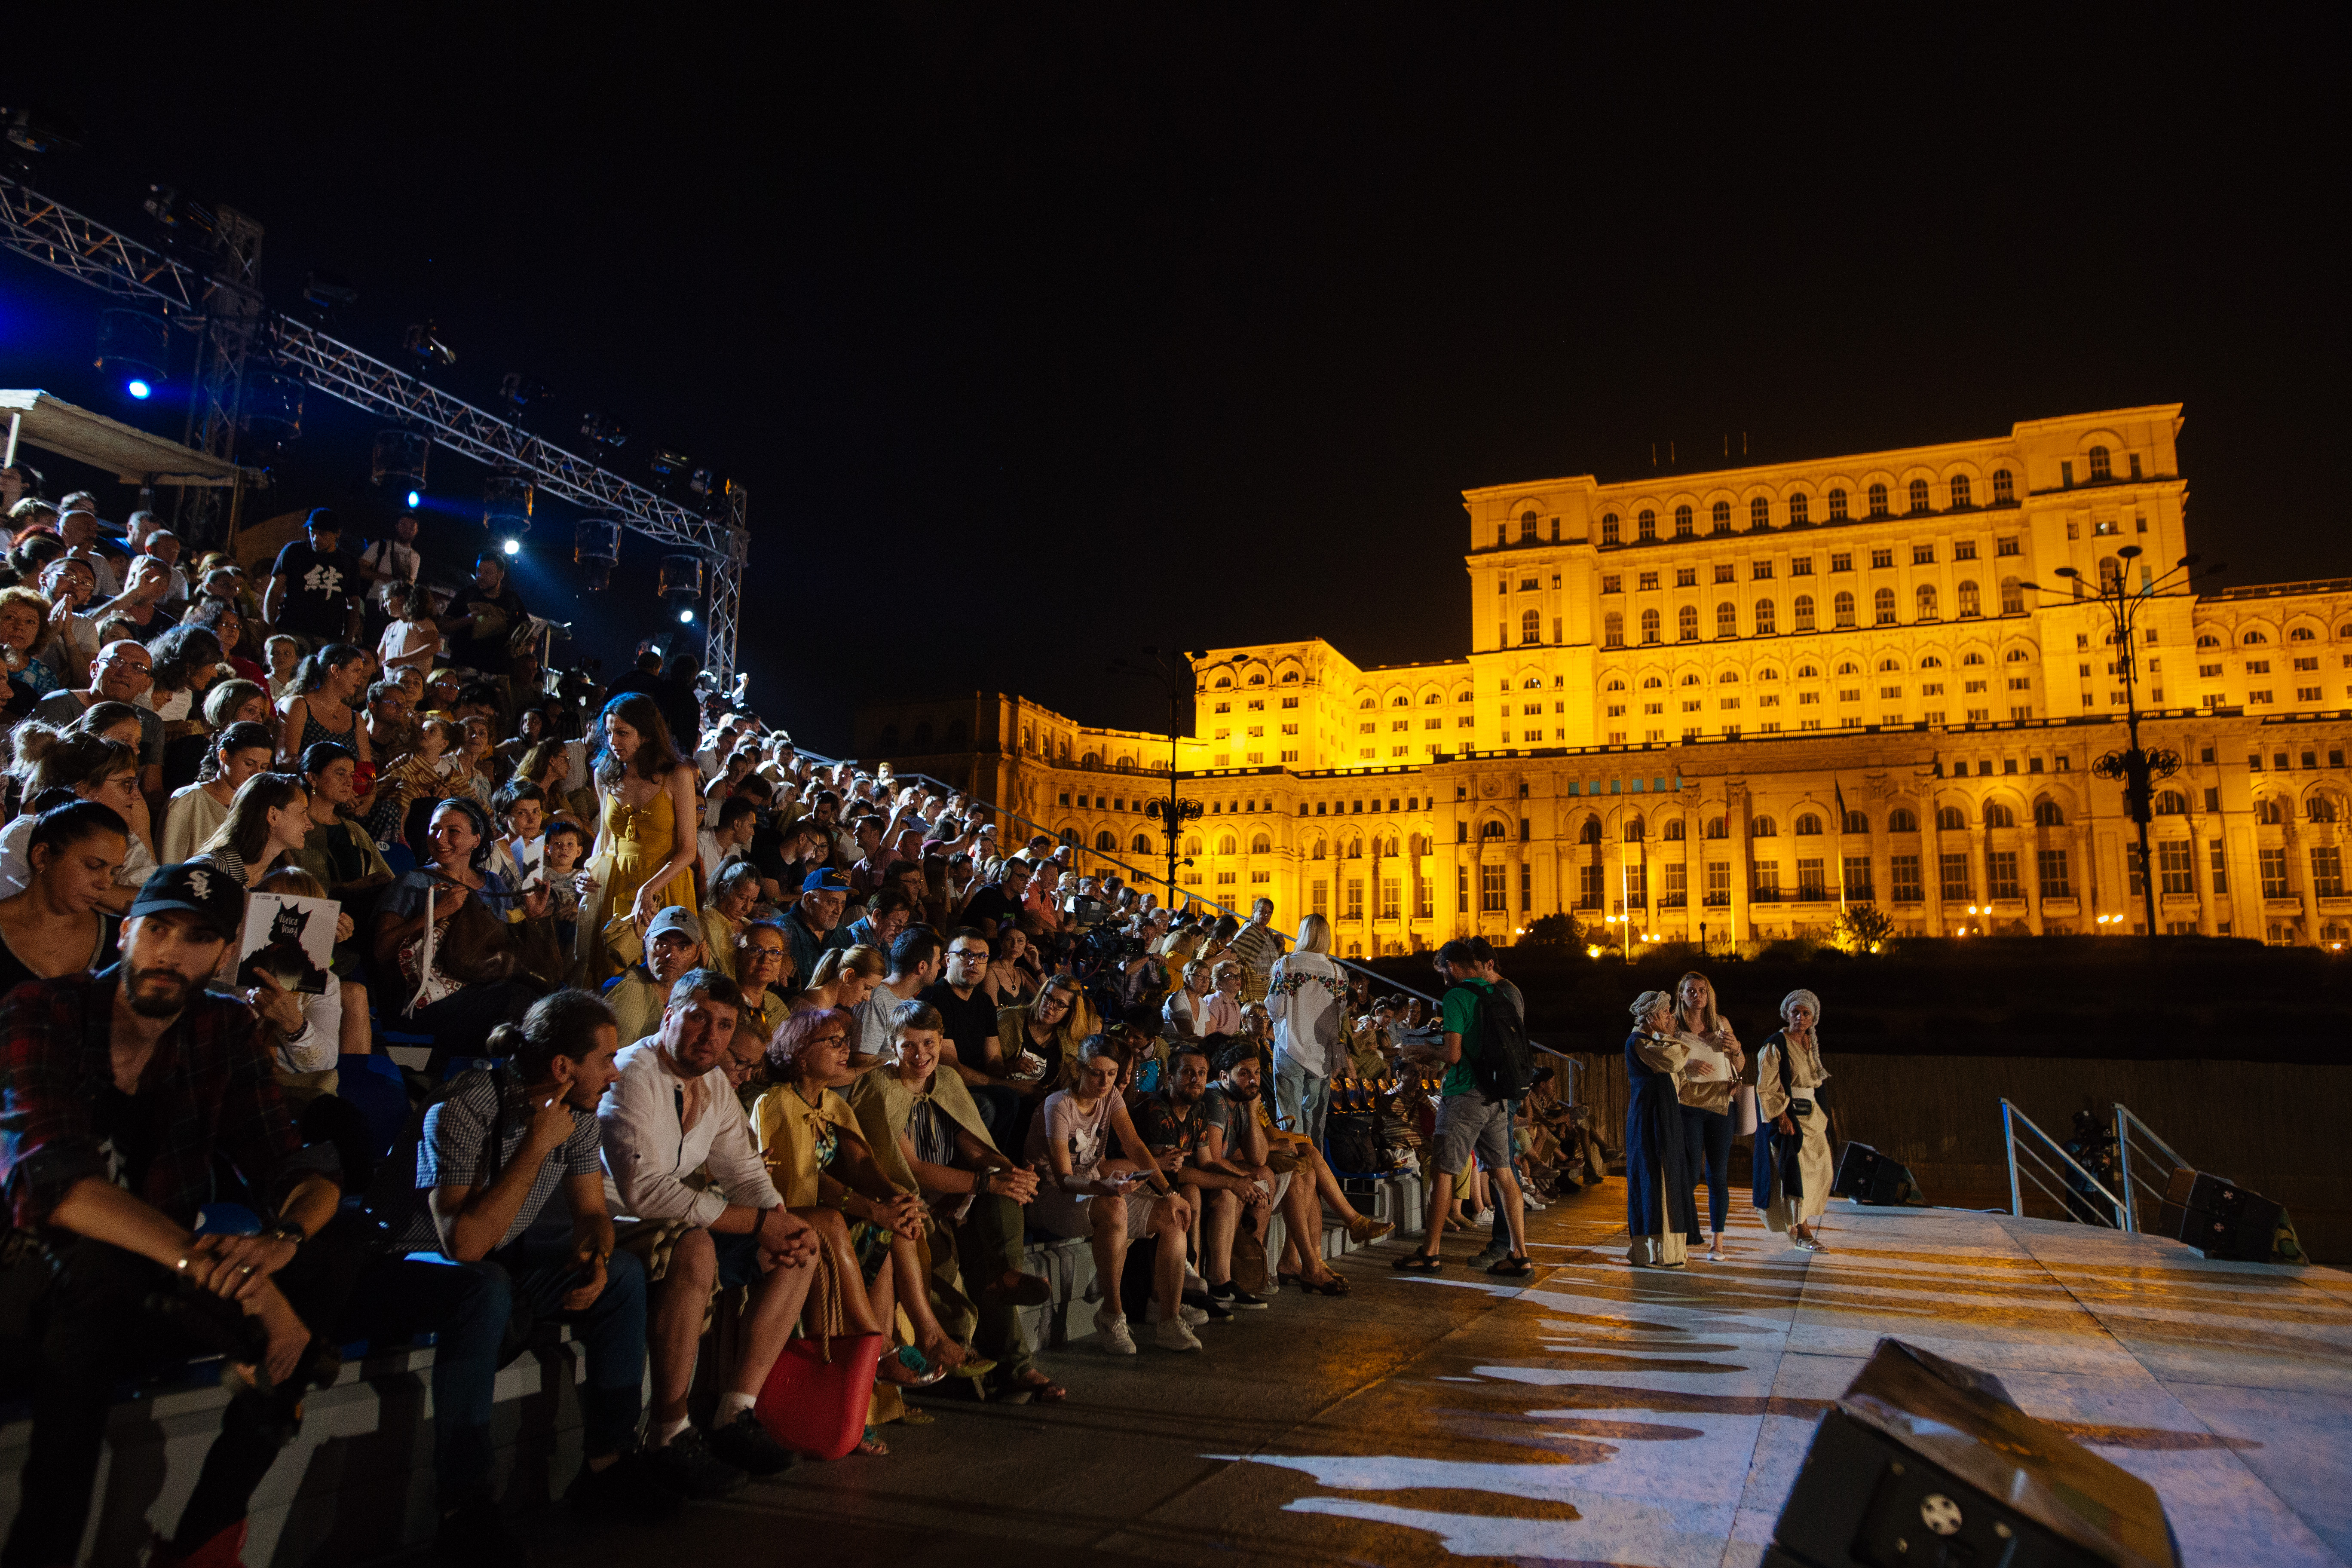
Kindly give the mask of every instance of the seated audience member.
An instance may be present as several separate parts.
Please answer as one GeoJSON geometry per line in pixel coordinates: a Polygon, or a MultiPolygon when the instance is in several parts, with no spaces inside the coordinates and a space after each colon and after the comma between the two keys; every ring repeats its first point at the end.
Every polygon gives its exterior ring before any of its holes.
{"type": "Polygon", "coordinates": [[[1210,964],[1194,960],[1182,964],[1180,984],[1171,989],[1162,1003],[1163,1036],[1172,1042],[1202,1038],[1200,1014],[1210,994],[1213,982],[1210,964]]]}
{"type": "MultiPolygon", "coordinates": [[[[344,1054],[365,1055],[372,1050],[366,991],[361,981],[341,977],[330,972],[321,993],[287,993],[262,975],[247,994],[265,1025],[265,1037],[274,1049],[273,1079],[290,1104],[299,1108],[321,1095],[332,1095],[339,1085],[338,1058],[344,1054]]],[[[284,865],[266,874],[253,890],[313,899],[329,897],[318,878],[298,865],[284,865]]],[[[337,943],[341,945],[352,930],[352,916],[342,912],[337,918],[337,943]]],[[[237,978],[230,972],[222,979],[235,984],[237,978]]]]}
{"type": "Polygon", "coordinates": [[[543,837],[548,818],[544,792],[520,779],[499,788],[491,803],[500,831],[491,863],[518,889],[545,881],[543,837]]]}
{"type": "Polygon", "coordinates": [[[493,1495],[495,1381],[515,1310],[566,1323],[583,1352],[581,1467],[564,1495],[573,1507],[598,1519],[656,1521],[676,1516],[682,1495],[635,1451],[646,1355],[646,1281],[640,1259],[614,1249],[614,1226],[606,1207],[595,1107],[615,1073],[616,1037],[607,1010],[585,992],[557,991],[531,1005],[519,1024],[500,1024],[491,1045],[509,1068],[461,1073],[425,1114],[404,1219],[390,1254],[372,1263],[355,1292],[356,1328],[380,1342],[423,1331],[437,1333],[431,1376],[440,1523],[435,1545],[446,1559],[484,1568],[525,1562],[527,1552],[499,1514],[493,1495]]]}
{"type": "Polygon", "coordinates": [[[518,896],[494,873],[483,869],[490,840],[488,815],[470,797],[443,800],[433,813],[424,863],[394,882],[378,901],[372,945],[383,1017],[435,1037],[427,1077],[437,1078],[447,1057],[480,1056],[493,1026],[520,1014],[564,972],[562,955],[555,951],[546,889],[518,896]]]}
{"type": "MultiPolygon", "coordinates": [[[[37,655],[58,678],[49,693],[88,684],[100,647],[97,617],[83,612],[96,599],[96,580],[89,563],[68,557],[48,559],[24,580],[36,585],[52,606],[37,655]]],[[[55,545],[54,537],[36,535],[18,547],[20,554],[38,545],[55,545]]]]}
{"type": "Polygon", "coordinates": [[[861,1078],[847,1097],[877,1163],[900,1192],[919,1192],[930,1208],[933,1231],[930,1277],[956,1309],[951,1315],[933,1302],[934,1317],[960,1337],[969,1316],[973,1348],[992,1363],[992,1386],[1001,1394],[1026,1394],[1044,1403],[1057,1403],[1066,1393],[1034,1368],[1017,1310],[1051,1298],[1045,1280],[1025,1273],[1024,1205],[1034,1196],[1038,1179],[999,1151],[960,1079],[940,1070],[940,1016],[929,1004],[919,1001],[901,1005],[894,1017],[895,1051],[882,1068],[861,1078]]]}
{"type": "Polygon", "coordinates": [[[748,921],[737,934],[735,952],[736,977],[742,994],[740,1017],[759,1030],[761,1042],[771,1038],[792,1011],[783,991],[790,974],[790,956],[782,928],[770,920],[748,921]]]}
{"type": "MultiPolygon", "coordinates": [[[[124,821],[129,835],[124,859],[115,873],[115,889],[100,901],[100,907],[117,914],[127,909],[142,879],[131,881],[133,868],[152,875],[155,863],[146,843],[147,816],[144,798],[138,790],[136,753],[128,745],[95,733],[63,733],[29,721],[13,732],[24,799],[31,806],[52,795],[61,803],[65,792],[111,809],[124,821]]],[[[0,828],[0,897],[13,896],[28,886],[30,869],[26,848],[37,822],[29,811],[0,828]]]]}
{"type": "Polygon", "coordinates": [[[128,851],[129,831],[119,813],[96,802],[77,799],[40,813],[26,840],[27,879],[24,889],[0,900],[0,996],[27,981],[103,969],[114,963],[121,920],[101,907],[116,885],[114,878],[128,851]]]}
{"type": "Polygon", "coordinates": [[[456,728],[446,717],[428,715],[418,720],[415,749],[405,756],[396,758],[376,781],[375,804],[369,816],[369,829],[381,844],[398,842],[417,849],[426,835],[419,814],[429,815],[429,804],[446,797],[447,788],[461,764],[449,754],[457,736],[456,728]]]}
{"type": "Polygon", "coordinates": [[[379,762],[379,770],[415,749],[417,738],[412,699],[406,689],[395,678],[375,681],[367,689],[365,721],[372,753],[379,762]]]}
{"type": "Polygon", "coordinates": [[[889,885],[869,897],[865,916],[835,928],[824,943],[828,951],[859,945],[872,946],[887,952],[901,933],[914,922],[915,911],[911,902],[900,889],[889,885]]]}
{"type": "Polygon", "coordinates": [[[1118,1089],[1121,1066],[1109,1042],[1097,1034],[1081,1043],[1073,1064],[1073,1087],[1052,1093],[1029,1125],[1025,1154],[1042,1184],[1030,1214],[1033,1226],[1058,1237],[1089,1236],[1102,1299],[1093,1322],[1105,1349],[1118,1355],[1137,1352],[1120,1295],[1120,1279],[1129,1239],[1154,1238],[1152,1307],[1158,1311],[1160,1348],[1181,1352],[1200,1349],[1185,1314],[1206,1316],[1181,1304],[1186,1242],[1192,1211],[1141,1141],[1118,1089]]]}
{"type": "Polygon", "coordinates": [[[239,787],[220,826],[199,846],[195,860],[220,868],[241,892],[253,889],[266,874],[282,863],[295,863],[310,829],[309,785],[299,774],[257,773],[239,787]]]}
{"type": "Polygon", "coordinates": [[[900,932],[890,951],[890,965],[881,983],[854,1012],[856,1024],[851,1045],[853,1056],[863,1058],[877,1056],[887,1047],[898,1005],[915,999],[939,976],[942,945],[937,934],[928,927],[918,926],[900,932]]]}
{"type": "Polygon", "coordinates": [[[268,672],[262,665],[241,651],[245,644],[246,620],[232,603],[216,599],[204,599],[191,610],[187,623],[209,630],[219,644],[222,662],[228,666],[235,678],[254,684],[257,689],[266,686],[268,672]]]}
{"type": "Polygon", "coordinates": [[[810,871],[802,884],[798,900],[782,919],[796,973],[814,975],[827,938],[839,921],[846,900],[847,884],[837,872],[825,868],[810,871]]]}
{"type": "Polygon", "coordinates": [[[387,673],[412,668],[428,674],[444,648],[442,635],[429,614],[430,591],[414,584],[395,583],[385,585],[383,600],[391,620],[379,641],[378,657],[387,673]]]}
{"type": "Polygon", "coordinates": [[[325,1332],[347,1289],[357,1215],[341,1221],[331,1146],[301,1147],[267,1073],[252,1013],[242,1001],[205,990],[235,937],[243,899],[228,879],[203,865],[161,868],[141,889],[123,924],[121,961],[102,971],[37,981],[0,998],[0,1101],[7,1105],[11,1133],[0,1142],[0,1172],[16,1226],[40,1234],[58,1263],[36,1310],[37,1352],[31,1362],[32,1428],[15,1519],[0,1558],[14,1565],[77,1562],[118,1384],[192,1355],[223,1352],[233,1396],[163,1560],[233,1561],[243,1541],[248,1499],[299,1429],[302,1397],[314,1376],[333,1374],[333,1342],[325,1332]],[[190,1227],[226,1167],[243,1176],[249,1204],[269,1219],[259,1235],[194,1237],[190,1227]]]}
{"type": "Polygon", "coordinates": [[[12,585],[0,589],[0,661],[12,679],[23,682],[37,699],[62,689],[64,684],[53,668],[36,654],[47,638],[53,608],[48,600],[30,587],[12,585]]]}
{"type": "Polygon", "coordinates": [[[268,668],[268,686],[273,700],[284,701],[295,694],[303,656],[302,645],[299,638],[284,635],[274,635],[265,639],[264,649],[268,668]]]}
{"type": "Polygon", "coordinates": [[[165,743],[163,773],[163,787],[173,795],[192,784],[204,782],[208,761],[216,750],[220,735],[232,724],[249,721],[264,726],[275,737],[274,713],[265,692],[256,684],[238,679],[216,680],[205,693],[201,726],[173,725],[165,743]]]}
{"type": "Polygon", "coordinates": [[[1033,997],[1039,983],[1026,936],[1017,926],[1007,924],[990,939],[990,963],[982,981],[982,991],[997,1008],[1022,1005],[1033,997]]]}
{"type": "Polygon", "coordinates": [[[1232,1257],[1237,1233],[1244,1225],[1262,1245],[1276,1194],[1271,1179],[1261,1181],[1257,1168],[1208,1157],[1202,1144],[1209,1117],[1204,1102],[1211,1079],[1209,1055],[1200,1042],[1185,1040],[1171,1047],[1165,1088],[1143,1100],[1136,1112],[1143,1142],[1157,1158],[1180,1157],[1172,1173],[1179,1189],[1185,1190],[1202,1215],[1200,1275],[1209,1284],[1211,1299],[1225,1310],[1263,1308],[1266,1303],[1254,1292],[1237,1288],[1232,1281],[1232,1257]]]}
{"type": "Polygon", "coordinates": [[[714,887],[722,865],[746,857],[757,826],[758,802],[749,795],[730,795],[717,805],[717,826],[698,830],[699,864],[706,887],[714,887]]]}
{"type": "Polygon", "coordinates": [[[736,980],[735,959],[739,938],[759,898],[760,879],[756,869],[746,861],[730,861],[710,886],[709,900],[698,913],[710,964],[736,980]]]}
{"type": "Polygon", "coordinates": [[[575,783],[572,752],[566,742],[542,741],[523,753],[516,768],[515,779],[537,785],[541,791],[552,816],[590,824],[595,823],[597,813],[594,792],[583,783],[575,783]]]}
{"type": "Polygon", "coordinates": [[[1245,971],[1237,960],[1226,958],[1214,961],[1211,967],[1212,990],[1196,1002],[1195,1027],[1202,1037],[1216,1034],[1238,1034],[1243,1032],[1241,989],[1245,971]]]}
{"type": "Polygon", "coordinates": [[[594,879],[581,866],[590,848],[589,833],[579,822],[560,819],[550,825],[544,835],[545,875],[560,951],[568,955],[575,951],[576,927],[583,900],[594,888],[594,879]]]}
{"type": "Polygon", "coordinates": [[[653,1395],[649,1460],[691,1496],[716,1496],[740,1488],[747,1474],[776,1474],[793,1460],[753,1416],[752,1407],[801,1311],[814,1280],[817,1233],[785,1207],[768,1174],[724,1066],[737,1026],[736,986],[715,970],[693,969],[679,977],[658,1016],[659,1033],[623,1049],[597,1113],[608,1179],[605,1199],[623,1221],[620,1246],[648,1260],[653,1395]],[[708,1442],[692,1429],[686,1410],[706,1312],[716,1288],[749,1288],[751,1294],[708,1442]]]}
{"type": "Polygon", "coordinates": [[[35,718],[62,729],[72,725],[92,706],[106,701],[133,706],[141,731],[137,752],[140,764],[139,789],[142,795],[161,795],[164,725],[153,710],[137,706],[138,699],[149,689],[152,677],[152,656],[143,646],[133,640],[117,639],[100,646],[90,668],[92,683],[89,689],[58,690],[42,699],[35,709],[35,718]]]}
{"type": "Polygon", "coordinates": [[[810,983],[787,999],[790,1010],[794,1013],[818,1008],[836,1009],[854,1014],[879,984],[888,967],[887,955],[872,948],[856,947],[844,951],[828,952],[821,957],[810,983]]]}
{"type": "Polygon", "coordinates": [[[292,694],[285,700],[279,714],[278,748],[281,762],[289,766],[298,765],[301,755],[311,746],[325,741],[343,743],[361,763],[373,763],[373,753],[364,726],[352,704],[368,687],[368,656],[357,647],[339,643],[327,645],[304,659],[298,672],[292,694]]]}
{"type": "MultiPolygon", "coordinates": [[[[819,1227],[841,1288],[843,1310],[851,1332],[891,1335],[896,1308],[903,1303],[916,1322],[916,1304],[898,1295],[901,1277],[920,1278],[911,1249],[925,1229],[925,1211],[918,1195],[899,1192],[882,1173],[839,1090],[865,1070],[849,1063],[847,1015],[824,1008],[793,1015],[768,1048],[767,1070],[772,1085],[756,1100],[751,1113],[753,1131],[772,1179],[788,1208],[819,1227]]],[[[911,1344],[882,1357],[879,1377],[905,1386],[926,1386],[947,1374],[911,1344]]],[[[869,1453],[887,1452],[868,1433],[869,1453]]],[[[964,1360],[961,1347],[953,1347],[951,1366],[964,1360]]]]}
{"type": "Polygon", "coordinates": [[[672,905],[657,913],[647,931],[645,955],[605,986],[604,995],[629,1045],[654,1033],[678,980],[688,973],[707,967],[700,924],[692,910],[672,905]]]}
{"type": "Polygon", "coordinates": [[[998,1008],[981,987],[991,957],[988,942],[975,928],[959,928],[948,941],[941,977],[917,994],[940,1014],[947,1044],[941,1049],[953,1076],[959,1079],[977,1103],[992,1136],[1008,1142],[1017,1129],[1021,1099],[997,1081],[1003,1076],[1003,1061],[998,1036],[998,1008]]]}
{"type": "Polygon", "coordinates": [[[347,813],[353,805],[357,761],[349,749],[336,742],[319,742],[307,749],[302,759],[302,773],[310,788],[310,826],[298,855],[299,863],[327,889],[323,896],[336,900],[355,921],[370,919],[377,894],[394,880],[394,874],[366,831],[347,813]]]}

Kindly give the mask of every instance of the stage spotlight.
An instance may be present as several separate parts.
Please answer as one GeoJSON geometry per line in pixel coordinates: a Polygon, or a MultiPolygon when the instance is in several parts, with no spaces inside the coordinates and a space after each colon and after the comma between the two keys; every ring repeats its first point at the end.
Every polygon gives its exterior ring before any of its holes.
{"type": "Polygon", "coordinates": [[[278,371],[256,367],[247,370],[240,395],[239,428],[263,440],[279,446],[299,437],[306,389],[300,380],[278,371]]]}
{"type": "Polygon", "coordinates": [[[354,304],[359,296],[356,289],[338,275],[311,268],[307,275],[302,292],[303,300],[323,316],[336,309],[354,304]]]}
{"type": "Polygon", "coordinates": [[[45,106],[30,105],[0,111],[7,116],[6,141],[23,152],[39,153],[58,146],[73,152],[82,146],[82,131],[78,122],[45,106]]]}
{"type": "Polygon", "coordinates": [[[713,470],[706,467],[694,469],[688,479],[688,487],[689,492],[698,497],[708,496],[715,486],[713,470]]]}
{"type": "Polygon", "coordinates": [[[501,469],[485,483],[483,521],[487,531],[519,535],[530,531],[534,490],[529,478],[516,469],[501,469]]]}
{"type": "Polygon", "coordinates": [[[427,479],[426,468],[431,446],[430,438],[419,432],[396,427],[381,430],[374,438],[371,456],[371,479],[373,484],[395,491],[406,490],[412,510],[419,504],[427,479]]]}
{"type": "Polygon", "coordinates": [[[421,504],[422,496],[419,490],[412,489],[405,493],[405,504],[408,510],[417,510],[421,504]]]}
{"type": "Polygon", "coordinates": [[[665,479],[673,478],[678,470],[687,467],[691,460],[687,454],[673,448],[656,447],[650,460],[651,470],[656,475],[665,479]]]}
{"type": "Polygon", "coordinates": [[[609,587],[613,572],[617,564],[622,531],[619,520],[607,516],[592,516],[579,520],[574,526],[575,563],[586,574],[588,591],[600,592],[609,587]]]}
{"type": "Polygon", "coordinates": [[[529,410],[532,405],[551,399],[553,392],[543,384],[519,373],[509,372],[502,378],[500,388],[501,398],[519,416],[529,410]]]}
{"type": "Polygon", "coordinates": [[[625,426],[621,420],[593,410],[583,416],[581,430],[582,437],[601,445],[618,449],[628,439],[625,426]]]}
{"type": "Polygon", "coordinates": [[[169,324],[159,312],[137,308],[114,308],[101,311],[95,364],[101,372],[121,378],[125,390],[132,398],[144,401],[165,378],[169,361],[169,324]]]}
{"type": "Polygon", "coordinates": [[[696,606],[702,595],[705,579],[705,563],[701,557],[689,554],[673,554],[661,557],[656,591],[677,611],[681,624],[692,624],[696,606]]]}
{"type": "Polygon", "coordinates": [[[510,537],[505,540],[501,547],[504,553],[509,557],[519,556],[521,546],[520,540],[510,537]]]}
{"type": "Polygon", "coordinates": [[[411,324],[404,336],[404,347],[427,364],[455,365],[457,356],[455,350],[438,338],[436,325],[429,320],[422,323],[411,324]]]}
{"type": "Polygon", "coordinates": [[[693,623],[696,617],[696,613],[691,605],[679,609],[678,616],[679,623],[689,625],[693,623]]]}

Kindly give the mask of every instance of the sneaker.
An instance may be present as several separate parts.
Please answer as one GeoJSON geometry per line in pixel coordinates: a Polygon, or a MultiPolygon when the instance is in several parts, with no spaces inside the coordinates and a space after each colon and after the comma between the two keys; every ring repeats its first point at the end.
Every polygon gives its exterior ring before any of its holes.
{"type": "Polygon", "coordinates": [[[642,1462],[656,1479],[685,1499],[707,1500],[727,1497],[743,1489],[750,1479],[742,1469],[714,1456],[699,1432],[690,1426],[666,1445],[641,1452],[642,1462]]]}
{"type": "Polygon", "coordinates": [[[464,1502],[441,1520],[434,1540],[434,1550],[438,1556],[459,1568],[509,1568],[527,1560],[524,1546],[509,1529],[495,1501],[486,1495],[464,1502]]]}
{"type": "Polygon", "coordinates": [[[1202,1350],[1202,1343],[1187,1325],[1180,1321],[1159,1324],[1156,1334],[1156,1343],[1160,1349],[1173,1352],[1190,1352],[1202,1350]]]}
{"type": "Polygon", "coordinates": [[[1138,1352],[1127,1321],[1122,1314],[1112,1312],[1107,1307],[1097,1309],[1094,1321],[1095,1328],[1105,1350],[1112,1353],[1122,1355],[1135,1355],[1138,1352]]]}
{"type": "Polygon", "coordinates": [[[1211,1287],[1211,1296],[1215,1303],[1228,1310],[1266,1310],[1269,1303],[1259,1296],[1242,1290],[1231,1282],[1211,1287]]]}
{"type": "Polygon", "coordinates": [[[1474,1270],[1482,1269],[1509,1256],[1507,1245],[1490,1242],[1487,1246],[1473,1256],[1468,1266],[1474,1270]]]}
{"type": "Polygon", "coordinates": [[[758,1420],[751,1409],[740,1410],[733,1420],[712,1426],[706,1442],[710,1453],[722,1462],[742,1469],[754,1478],[775,1475],[797,1463],[798,1456],[777,1441],[758,1420]]]}
{"type": "MultiPolygon", "coordinates": [[[[1180,1321],[1187,1325],[1196,1326],[1209,1321],[1210,1314],[1202,1309],[1187,1303],[1180,1303],[1177,1315],[1180,1321]]],[[[1146,1324],[1156,1324],[1161,1321],[1161,1310],[1155,1298],[1148,1304],[1144,1319],[1146,1324]]]]}
{"type": "Polygon", "coordinates": [[[1188,1311],[1197,1310],[1204,1314],[1204,1321],[1230,1321],[1234,1315],[1229,1304],[1223,1302],[1205,1286],[1199,1290],[1188,1290],[1184,1292],[1184,1304],[1188,1311]]]}
{"type": "Polygon", "coordinates": [[[656,1524],[674,1519],[683,1510],[684,1497],[663,1479],[642,1452],[625,1454],[602,1471],[593,1470],[584,1461],[564,1496],[567,1502],[594,1519],[656,1524]]]}

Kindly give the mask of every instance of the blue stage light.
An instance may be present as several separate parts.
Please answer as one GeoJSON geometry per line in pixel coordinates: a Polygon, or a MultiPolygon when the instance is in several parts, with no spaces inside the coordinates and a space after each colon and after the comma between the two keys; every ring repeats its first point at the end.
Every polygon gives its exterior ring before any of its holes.
{"type": "Polygon", "coordinates": [[[421,492],[415,489],[411,489],[406,494],[406,505],[409,510],[416,510],[421,504],[421,492]]]}
{"type": "Polygon", "coordinates": [[[518,555],[521,547],[519,539],[509,538],[503,542],[502,548],[504,553],[510,557],[518,555]]]}
{"type": "Polygon", "coordinates": [[[143,378],[133,377],[126,384],[126,390],[132,398],[138,400],[146,400],[151,396],[152,389],[151,384],[143,378]]]}

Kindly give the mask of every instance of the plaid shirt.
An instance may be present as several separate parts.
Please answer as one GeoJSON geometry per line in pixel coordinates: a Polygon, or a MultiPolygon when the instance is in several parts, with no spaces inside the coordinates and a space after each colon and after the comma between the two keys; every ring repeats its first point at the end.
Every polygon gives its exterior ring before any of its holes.
{"type": "MultiPolygon", "coordinates": [[[[158,1144],[137,1195],[179,1224],[193,1225],[198,1207],[215,1196],[214,1156],[223,1155],[244,1179],[256,1200],[274,1211],[295,1182],[313,1173],[338,1179],[341,1167],[331,1143],[302,1148],[271,1076],[273,1059],[251,1008],[240,1000],[201,991],[159,1038],[141,1078],[140,1097],[156,1096],[158,1144]]],[[[26,983],[0,999],[0,1185],[15,1225],[41,1228],[69,1188],[86,1177],[109,1178],[108,1163],[91,1120],[99,1098],[112,1082],[113,1006],[122,966],[26,983]]]]}

